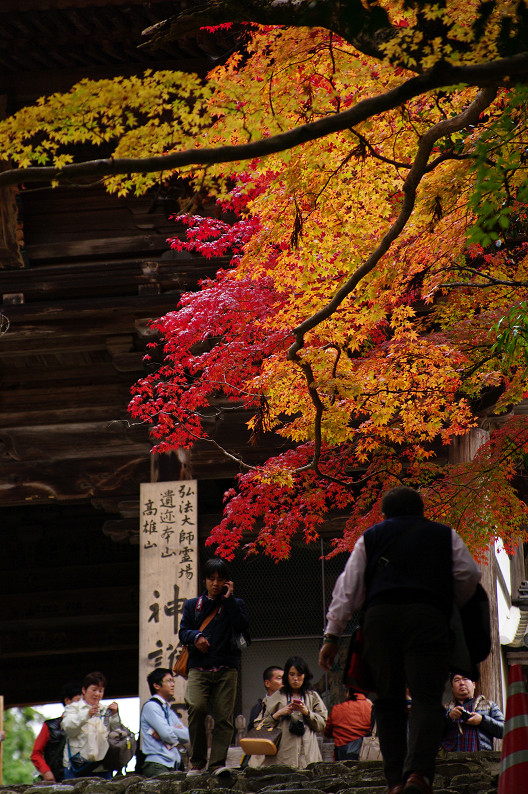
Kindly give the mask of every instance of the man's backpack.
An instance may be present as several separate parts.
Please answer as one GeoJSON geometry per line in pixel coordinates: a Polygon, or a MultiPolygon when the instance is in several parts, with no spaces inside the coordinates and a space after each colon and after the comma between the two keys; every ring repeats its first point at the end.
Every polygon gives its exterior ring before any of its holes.
{"type": "Polygon", "coordinates": [[[63,780],[64,776],[63,756],[66,739],[65,735],[61,728],[62,716],[44,721],[48,728],[49,738],[44,750],[44,758],[54,775],[56,781],[59,782],[63,780]]]}
{"type": "MultiPolygon", "coordinates": [[[[141,748],[141,734],[139,734],[135,753],[136,757],[136,761],[135,770],[136,774],[143,775],[143,769],[146,757],[141,748]]],[[[185,766],[182,758],[173,768],[177,771],[185,771],[185,766]]],[[[158,704],[161,710],[163,711],[163,707],[159,700],[155,697],[151,697],[147,703],[151,701],[158,704]]],[[[179,747],[180,755],[183,753],[183,747],[179,747]]],[[[141,716],[140,721],[141,723],[141,716]]]]}
{"type": "Polygon", "coordinates": [[[137,744],[135,736],[132,731],[121,724],[118,728],[109,731],[107,738],[109,744],[109,748],[102,763],[105,769],[113,771],[115,770],[119,771],[125,768],[136,752],[137,744]]]}
{"type": "Polygon", "coordinates": [[[138,738],[138,744],[136,750],[136,756],[135,773],[143,776],[143,768],[145,761],[146,757],[140,747],[141,742],[140,735],[138,738]]]}

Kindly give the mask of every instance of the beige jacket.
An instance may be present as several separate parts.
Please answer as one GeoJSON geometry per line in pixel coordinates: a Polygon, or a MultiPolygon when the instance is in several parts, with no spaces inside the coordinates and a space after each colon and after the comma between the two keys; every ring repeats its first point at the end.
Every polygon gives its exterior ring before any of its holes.
{"type": "MultiPolygon", "coordinates": [[[[86,751],[87,739],[87,726],[89,721],[103,719],[103,714],[107,711],[105,706],[100,706],[100,716],[89,717],[90,706],[82,697],[81,700],[70,703],[65,708],[61,726],[65,733],[67,739],[64,751],[63,760],[64,767],[69,768],[70,765],[69,760],[68,743],[72,757],[77,753],[84,757],[84,751],[86,751]]],[[[105,725],[107,725],[107,733],[112,730],[120,726],[120,718],[118,712],[105,719],[105,725]]]]}
{"type": "MultiPolygon", "coordinates": [[[[285,764],[295,768],[302,769],[312,762],[322,761],[317,735],[323,733],[327,717],[327,710],[319,695],[315,691],[311,690],[306,693],[305,702],[309,712],[308,716],[304,718],[306,728],[303,736],[298,736],[289,732],[290,719],[282,719],[280,723],[282,730],[281,742],[277,754],[273,756],[266,756],[262,766],[268,766],[274,764],[285,764]]],[[[277,724],[271,714],[287,705],[287,696],[280,691],[269,698],[263,724],[268,726],[277,724]]]]}

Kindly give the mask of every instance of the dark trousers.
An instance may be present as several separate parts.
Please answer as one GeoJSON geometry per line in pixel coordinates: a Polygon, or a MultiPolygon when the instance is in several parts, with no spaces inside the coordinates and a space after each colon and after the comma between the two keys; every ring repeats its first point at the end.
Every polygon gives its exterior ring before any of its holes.
{"type": "Polygon", "coordinates": [[[207,763],[207,742],[205,726],[205,718],[210,712],[215,720],[213,731],[211,750],[209,760],[209,769],[212,770],[225,765],[227,753],[233,734],[233,714],[237,689],[238,671],[233,668],[223,668],[214,672],[190,668],[185,698],[188,711],[188,723],[192,752],[190,761],[192,767],[203,768],[207,763]]]}
{"type": "Polygon", "coordinates": [[[158,762],[151,762],[145,761],[143,765],[142,772],[142,776],[149,778],[156,777],[161,774],[167,772],[175,771],[175,767],[168,767],[158,762]]]}
{"type": "Polygon", "coordinates": [[[97,777],[105,779],[112,779],[113,775],[113,771],[101,769],[96,772],[91,770],[100,766],[100,762],[88,763],[89,764],[76,772],[69,768],[65,768],[64,780],[67,780],[82,777],[97,777]]]}
{"type": "Polygon", "coordinates": [[[352,740],[346,744],[339,746],[335,746],[334,751],[334,757],[336,761],[347,760],[352,760],[356,761],[359,759],[359,755],[364,737],[359,737],[359,738],[352,740]]]}
{"type": "Polygon", "coordinates": [[[375,714],[386,779],[390,787],[405,780],[412,771],[418,773],[433,781],[435,760],[444,725],[444,712],[442,698],[449,670],[449,634],[447,617],[439,610],[426,604],[388,604],[371,607],[365,615],[363,657],[371,673],[376,690],[375,714]],[[405,690],[406,685],[410,691],[412,699],[411,714],[407,713],[405,690]]]}

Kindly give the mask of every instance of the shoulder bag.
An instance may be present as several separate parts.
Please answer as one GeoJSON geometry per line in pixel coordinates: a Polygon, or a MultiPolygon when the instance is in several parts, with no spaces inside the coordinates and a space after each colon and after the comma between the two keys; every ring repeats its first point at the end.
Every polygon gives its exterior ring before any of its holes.
{"type": "Polygon", "coordinates": [[[120,723],[119,727],[110,730],[107,737],[109,746],[108,750],[102,762],[105,769],[113,771],[119,771],[126,767],[136,752],[137,746],[135,735],[129,728],[120,723]]]}
{"type": "Polygon", "coordinates": [[[491,633],[489,599],[486,592],[479,582],[472,597],[462,607],[458,607],[454,604],[450,621],[451,641],[450,664],[452,671],[458,671],[465,674],[473,681],[479,680],[480,675],[478,665],[487,658],[491,650],[491,633]]]}
{"type": "Polygon", "coordinates": [[[349,647],[343,673],[343,682],[346,687],[365,694],[373,693],[375,690],[374,686],[370,679],[362,654],[363,638],[363,633],[361,621],[351,635],[349,647]]]}
{"type": "MultiPolygon", "coordinates": [[[[189,660],[189,654],[188,647],[184,646],[176,658],[173,669],[173,675],[180,676],[186,679],[188,678],[189,660]]],[[[205,619],[200,626],[198,630],[202,631],[211,622],[218,612],[219,607],[217,606],[205,619]]]]}
{"type": "Polygon", "coordinates": [[[276,755],[279,747],[282,735],[282,728],[280,725],[276,726],[262,727],[262,720],[253,727],[244,738],[239,741],[245,755],[261,755],[272,756],[276,755]]]}
{"type": "Polygon", "coordinates": [[[376,761],[382,760],[382,757],[376,728],[375,727],[371,734],[363,737],[362,745],[359,751],[359,761],[375,760],[376,761]]]}

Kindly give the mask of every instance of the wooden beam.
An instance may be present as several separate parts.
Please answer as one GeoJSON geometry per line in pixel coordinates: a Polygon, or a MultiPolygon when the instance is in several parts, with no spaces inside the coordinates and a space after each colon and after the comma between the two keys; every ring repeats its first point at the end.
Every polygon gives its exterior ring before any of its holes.
{"type": "Polygon", "coordinates": [[[16,406],[13,402],[10,410],[3,410],[2,402],[0,398],[0,427],[6,428],[23,425],[52,424],[64,422],[101,421],[112,421],[121,420],[126,423],[131,418],[127,415],[126,406],[128,401],[116,395],[113,400],[107,399],[95,404],[83,404],[81,400],[76,406],[62,406],[51,404],[39,409],[37,403],[27,405],[16,410],[16,406]]]}
{"type": "MultiPolygon", "coordinates": [[[[9,339],[18,323],[39,322],[47,324],[67,320],[76,320],[79,324],[84,320],[102,320],[109,331],[113,326],[107,322],[112,318],[119,327],[134,327],[134,320],[147,316],[156,318],[167,312],[175,309],[179,300],[179,293],[140,297],[136,296],[118,296],[109,298],[66,300],[49,300],[45,302],[12,306],[7,313],[13,327],[3,339],[2,344],[9,339]]],[[[94,333],[101,332],[98,325],[93,328],[94,333]]]]}
{"type": "Polygon", "coordinates": [[[100,404],[120,405],[125,409],[130,399],[130,384],[126,382],[104,382],[77,384],[66,382],[58,389],[53,383],[43,384],[33,389],[20,388],[15,391],[1,391],[0,396],[0,424],[3,424],[3,414],[28,410],[32,410],[39,405],[47,407],[53,405],[54,408],[71,408],[77,406],[100,404]]]}
{"type": "Polygon", "coordinates": [[[150,469],[150,458],[146,454],[142,456],[100,456],[90,459],[64,460],[26,463],[11,462],[0,462],[0,506],[21,504],[26,505],[39,502],[48,503],[56,500],[77,502],[118,495],[120,499],[132,498],[137,495],[140,482],[148,481],[150,469]]]}
{"type": "Polygon", "coordinates": [[[81,458],[94,458],[101,455],[110,456],[114,455],[122,457],[125,453],[131,456],[143,455],[148,456],[151,446],[146,428],[140,428],[130,432],[124,432],[121,425],[116,425],[112,433],[112,425],[107,422],[80,423],[18,427],[0,430],[0,444],[3,449],[3,456],[19,462],[30,461],[40,464],[45,461],[51,461],[81,458]]]}
{"type": "Polygon", "coordinates": [[[506,653],[506,660],[508,665],[515,664],[519,664],[528,667],[528,649],[524,650],[508,650],[506,653]]]}
{"type": "Polygon", "coordinates": [[[37,600],[33,592],[4,593],[2,599],[5,605],[0,622],[0,631],[25,632],[31,630],[47,630],[53,626],[69,633],[77,622],[80,637],[85,632],[82,627],[97,622],[110,625],[114,619],[137,622],[138,589],[136,584],[126,586],[122,584],[114,585],[97,582],[90,586],[86,583],[82,586],[64,588],[60,582],[55,590],[40,593],[37,600]]]}

